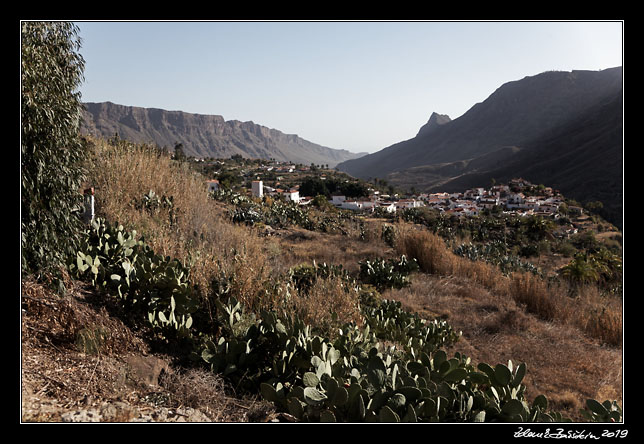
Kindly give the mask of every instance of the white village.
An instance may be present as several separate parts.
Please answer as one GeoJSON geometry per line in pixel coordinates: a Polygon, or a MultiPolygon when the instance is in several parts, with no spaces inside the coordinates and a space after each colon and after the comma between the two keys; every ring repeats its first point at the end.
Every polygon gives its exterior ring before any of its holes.
{"type": "MultiPolygon", "coordinates": [[[[446,215],[457,216],[478,216],[482,210],[499,210],[506,214],[521,216],[539,216],[555,219],[559,217],[559,207],[566,200],[558,190],[541,185],[537,186],[522,178],[515,178],[504,184],[496,184],[488,188],[480,187],[468,189],[463,192],[452,192],[420,193],[401,196],[385,194],[373,188],[368,188],[369,196],[357,199],[337,193],[332,194],[330,203],[340,209],[367,212],[383,211],[389,213],[411,208],[428,207],[446,215]]],[[[258,198],[268,196],[294,202],[300,205],[309,205],[315,196],[300,196],[299,185],[288,187],[281,187],[278,181],[275,187],[267,185],[260,178],[261,172],[256,171],[242,172],[247,177],[256,177],[251,182],[251,196],[258,198]]],[[[260,165],[259,170],[274,171],[280,174],[299,172],[305,173],[310,171],[309,166],[292,165],[278,166],[260,165]]],[[[220,182],[216,179],[206,181],[210,192],[220,189],[220,182]]],[[[582,207],[569,206],[567,210],[582,214],[582,207]]],[[[325,180],[325,174],[320,174],[320,179],[325,180]]],[[[278,180],[283,178],[278,176],[278,180]]]]}

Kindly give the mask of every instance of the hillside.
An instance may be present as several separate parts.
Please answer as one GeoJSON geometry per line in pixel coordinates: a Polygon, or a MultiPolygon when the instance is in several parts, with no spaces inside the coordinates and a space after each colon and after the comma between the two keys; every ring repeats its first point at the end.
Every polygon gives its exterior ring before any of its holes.
{"type": "Polygon", "coordinates": [[[181,143],[186,156],[224,158],[237,154],[249,158],[272,159],[308,165],[312,164],[334,166],[343,161],[362,156],[345,150],[328,148],[305,140],[296,135],[288,134],[252,122],[226,121],[221,115],[210,115],[194,114],[186,112],[118,105],[110,102],[86,103],[80,130],[86,134],[108,138],[116,135],[125,140],[141,143],[152,143],[172,150],[176,143],[181,143]]]}
{"type": "MultiPolygon", "coordinates": [[[[604,206],[599,214],[621,229],[623,222],[623,121],[621,115],[623,100],[621,96],[616,96],[598,104],[571,121],[545,135],[526,144],[526,149],[517,151],[516,155],[498,159],[496,164],[481,172],[474,168],[472,172],[467,172],[429,188],[435,190],[454,191],[490,183],[493,178],[498,182],[505,182],[516,176],[530,178],[537,183],[545,183],[580,202],[600,201],[604,206]]],[[[411,169],[400,173],[400,177],[415,170],[411,169]]],[[[495,153],[501,154],[501,150],[495,153]]]]}
{"type": "MultiPolygon", "coordinates": [[[[461,117],[453,120],[444,117],[440,123],[431,119],[414,138],[387,147],[378,152],[339,164],[337,168],[357,177],[374,177],[385,178],[395,185],[412,186],[419,190],[438,191],[445,187],[462,188],[465,183],[483,187],[496,175],[522,176],[533,182],[547,182],[571,197],[580,200],[603,200],[607,205],[605,184],[609,182],[613,199],[616,191],[621,197],[621,188],[614,186],[622,181],[622,67],[598,71],[547,72],[504,84],[483,102],[475,105],[461,117]]],[[[619,209],[613,205],[613,222],[618,224],[619,209]]]]}
{"type": "MultiPolygon", "coordinates": [[[[90,138],[90,180],[96,187],[97,217],[91,243],[101,240],[100,264],[95,272],[110,279],[92,283],[93,268],[81,267],[88,254],[80,254],[65,279],[63,295],[29,279],[22,282],[23,421],[219,421],[318,421],[313,408],[304,416],[292,403],[288,408],[266,388],[277,371],[292,387],[290,395],[296,396],[303,380],[329,393],[333,388],[310,376],[323,370],[308,353],[303,361],[294,359],[305,347],[280,354],[285,341],[346,355],[333,364],[333,375],[357,390],[342,363],[348,361],[371,390],[378,381],[361,360],[377,341],[387,341],[368,363],[410,369],[408,341],[434,330],[414,347],[426,348],[435,372],[424,383],[426,396],[438,399],[437,386],[446,367],[437,361],[447,356],[456,382],[461,377],[485,407],[485,420],[510,420],[506,413],[518,405],[505,399],[502,413],[494,405],[493,392],[480,390],[473,384],[488,364],[516,376],[528,367],[519,392],[539,422],[558,412],[579,421],[587,399],[614,400],[621,404],[621,298],[592,286],[575,287],[578,296],[570,299],[570,287],[523,271],[503,275],[495,264],[459,256],[430,226],[436,221],[452,241],[475,240],[480,247],[498,238],[520,253],[526,243],[544,246],[540,266],[557,268],[588,245],[588,238],[560,242],[527,221],[504,224],[492,219],[437,221],[375,218],[322,205],[293,208],[278,199],[252,199],[245,184],[219,195],[208,194],[204,181],[187,162],[174,161],[149,146],[132,146],[121,140],[118,147],[90,138]],[[175,335],[175,325],[159,323],[155,311],[192,316],[189,338],[175,335]],[[288,335],[255,336],[278,325],[266,312],[297,317],[312,328],[294,333],[300,327],[283,319],[288,335]],[[380,260],[395,264],[396,274],[378,264],[380,260]],[[548,398],[547,410],[539,400],[539,393],[548,398]],[[162,299],[147,301],[150,291],[162,299]],[[414,270],[401,254],[418,264],[414,270]],[[336,337],[339,327],[348,336],[336,337]],[[142,302],[128,302],[133,295],[142,302]]],[[[462,422],[484,411],[459,412],[458,401],[438,412],[419,404],[408,386],[409,401],[395,416],[386,409],[378,416],[369,393],[362,394],[370,408],[346,411],[338,406],[337,419],[346,421],[414,419],[462,422]]],[[[441,384],[441,396],[453,396],[450,386],[441,384]]],[[[408,377],[399,375],[399,383],[410,384],[408,377]]],[[[509,389],[498,381],[493,383],[505,392],[509,389]]],[[[242,161],[227,159],[231,166],[242,161]]]]}

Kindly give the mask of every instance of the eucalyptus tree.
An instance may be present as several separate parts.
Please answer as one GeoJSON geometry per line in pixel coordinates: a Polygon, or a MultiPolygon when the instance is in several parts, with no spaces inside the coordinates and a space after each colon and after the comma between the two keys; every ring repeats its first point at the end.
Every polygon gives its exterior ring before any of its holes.
{"type": "Polygon", "coordinates": [[[85,174],[83,163],[85,155],[83,142],[79,134],[79,128],[82,106],[79,88],[83,81],[84,59],[78,52],[81,46],[78,27],[68,22],[46,22],[24,21],[21,25],[21,243],[22,251],[21,272],[39,276],[47,272],[56,271],[65,261],[69,254],[74,254],[82,227],[82,221],[76,213],[83,207],[81,190],[85,174]]]}

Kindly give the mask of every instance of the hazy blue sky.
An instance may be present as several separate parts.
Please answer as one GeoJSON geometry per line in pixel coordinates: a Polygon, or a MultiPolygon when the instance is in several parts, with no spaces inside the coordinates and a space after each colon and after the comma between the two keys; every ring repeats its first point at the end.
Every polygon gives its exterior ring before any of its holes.
{"type": "Polygon", "coordinates": [[[81,53],[86,62],[82,99],[87,102],[109,101],[125,105],[221,115],[227,120],[250,121],[330,147],[372,152],[413,137],[434,111],[455,119],[486,98],[504,83],[550,70],[598,70],[623,65],[623,22],[282,22],[77,22],[83,42],[81,53]]]}

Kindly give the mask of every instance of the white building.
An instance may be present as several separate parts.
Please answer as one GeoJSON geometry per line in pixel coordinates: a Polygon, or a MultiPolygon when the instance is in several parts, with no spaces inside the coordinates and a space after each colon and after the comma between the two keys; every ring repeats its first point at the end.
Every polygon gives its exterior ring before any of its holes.
{"type": "Polygon", "coordinates": [[[478,205],[483,208],[490,209],[491,209],[496,206],[499,205],[499,198],[497,197],[493,197],[489,196],[487,197],[479,200],[478,205]]]}
{"type": "Polygon", "coordinates": [[[382,208],[383,209],[389,213],[395,213],[396,211],[396,207],[394,203],[392,202],[378,202],[377,205],[378,208],[382,208]]]}
{"type": "Polygon", "coordinates": [[[339,204],[341,209],[359,210],[363,209],[362,208],[361,203],[356,201],[348,201],[344,200],[339,204]]]}
{"type": "Polygon", "coordinates": [[[475,188],[467,190],[464,193],[464,198],[468,199],[472,199],[475,200],[483,196],[484,192],[484,188],[475,188]]]}
{"type": "Polygon", "coordinates": [[[507,198],[506,203],[506,207],[509,209],[518,208],[522,208],[525,202],[525,197],[523,193],[510,193],[507,198]]]}
{"type": "Polygon", "coordinates": [[[422,202],[423,201],[412,199],[402,199],[394,203],[396,207],[396,208],[401,209],[414,208],[424,206],[422,202]]]}
{"type": "Polygon", "coordinates": [[[358,203],[363,210],[373,210],[377,205],[378,204],[374,201],[368,200],[370,201],[359,201],[358,203]]]}
{"type": "Polygon", "coordinates": [[[252,181],[252,195],[255,197],[262,198],[263,196],[263,182],[260,180],[254,180],[256,181],[252,181]]]}
{"type": "Polygon", "coordinates": [[[300,199],[299,192],[300,191],[291,189],[292,190],[286,191],[284,193],[285,198],[296,203],[299,203],[300,199]]]}

